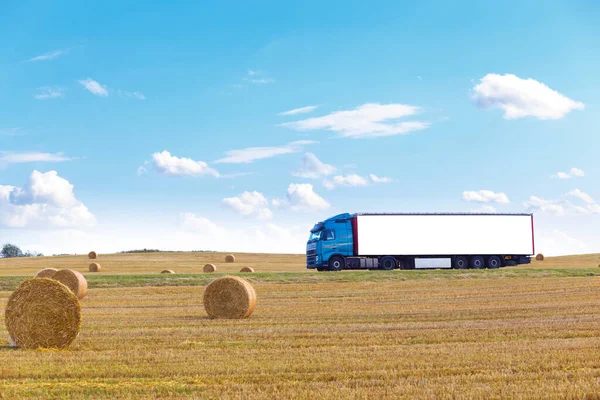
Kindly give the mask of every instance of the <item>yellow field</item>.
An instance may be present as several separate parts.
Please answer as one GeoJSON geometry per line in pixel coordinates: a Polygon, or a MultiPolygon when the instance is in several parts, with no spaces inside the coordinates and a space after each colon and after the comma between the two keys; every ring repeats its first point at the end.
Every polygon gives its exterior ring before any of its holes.
{"type": "MultiPolygon", "coordinates": [[[[97,260],[89,260],[87,255],[47,257],[0,259],[0,275],[33,275],[40,269],[48,267],[73,269],[82,272],[87,272],[89,264],[94,261],[100,263],[102,267],[102,274],[114,275],[119,274],[141,274],[158,273],[165,269],[171,269],[178,273],[201,273],[204,265],[208,263],[216,264],[219,272],[233,273],[238,272],[244,266],[251,266],[258,272],[313,272],[305,268],[305,255],[288,255],[241,253],[235,253],[236,263],[229,264],[224,262],[225,253],[183,252],[157,252],[154,253],[101,254],[97,260]]],[[[547,258],[544,262],[534,261],[529,265],[523,265],[515,268],[595,268],[600,266],[600,254],[583,255],[547,258]]]]}
{"type": "MultiPolygon", "coordinates": [[[[579,398],[600,393],[600,278],[562,278],[384,282],[356,282],[309,284],[257,284],[258,304],[253,316],[243,321],[208,320],[201,304],[202,287],[177,287],[92,289],[83,301],[84,324],[80,336],[67,351],[24,351],[7,348],[5,325],[0,324],[0,398],[232,398],[305,398],[466,398],[579,398]]],[[[4,306],[10,292],[0,292],[0,306],[4,306]]]]}

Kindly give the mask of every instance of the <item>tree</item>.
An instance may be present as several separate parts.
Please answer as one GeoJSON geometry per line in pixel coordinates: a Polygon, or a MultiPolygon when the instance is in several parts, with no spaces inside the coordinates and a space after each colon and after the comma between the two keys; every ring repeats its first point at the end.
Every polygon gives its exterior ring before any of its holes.
{"type": "Polygon", "coordinates": [[[20,248],[15,245],[11,244],[5,244],[0,252],[0,256],[4,257],[5,258],[20,257],[24,256],[20,248]]]}

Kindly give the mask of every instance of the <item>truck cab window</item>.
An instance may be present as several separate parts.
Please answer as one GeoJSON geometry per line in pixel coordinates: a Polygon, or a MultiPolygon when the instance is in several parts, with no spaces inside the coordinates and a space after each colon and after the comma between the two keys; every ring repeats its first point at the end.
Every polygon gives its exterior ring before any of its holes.
{"type": "Polygon", "coordinates": [[[335,240],[335,232],[332,230],[327,230],[325,236],[325,240],[335,240]]]}

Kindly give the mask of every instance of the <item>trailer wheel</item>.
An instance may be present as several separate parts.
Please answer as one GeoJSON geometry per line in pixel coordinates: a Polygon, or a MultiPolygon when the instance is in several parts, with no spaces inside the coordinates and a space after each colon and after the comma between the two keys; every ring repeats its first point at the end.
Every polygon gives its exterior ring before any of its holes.
{"type": "Polygon", "coordinates": [[[488,258],[487,264],[488,268],[492,269],[496,269],[501,267],[502,262],[499,256],[492,256],[488,258]]]}
{"type": "Polygon", "coordinates": [[[395,269],[397,265],[397,261],[395,257],[389,256],[384,256],[380,261],[380,269],[385,270],[391,270],[395,269]]]}
{"type": "Polygon", "coordinates": [[[468,268],[468,261],[466,257],[463,256],[459,256],[455,258],[454,263],[454,267],[457,269],[464,269],[468,268]]]}
{"type": "Polygon", "coordinates": [[[471,268],[476,269],[481,269],[485,267],[485,263],[483,257],[479,256],[473,256],[471,259],[471,268]]]}
{"type": "Polygon", "coordinates": [[[343,257],[339,256],[334,256],[330,258],[329,263],[329,270],[334,271],[340,271],[344,269],[345,265],[345,260],[343,257]]]}

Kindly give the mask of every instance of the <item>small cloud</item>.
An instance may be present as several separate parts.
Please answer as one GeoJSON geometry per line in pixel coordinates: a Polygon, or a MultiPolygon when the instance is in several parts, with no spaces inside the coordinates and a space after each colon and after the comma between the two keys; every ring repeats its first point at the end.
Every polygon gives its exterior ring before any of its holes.
{"type": "Polygon", "coordinates": [[[0,129],[0,136],[22,136],[26,134],[22,132],[21,128],[3,128],[5,129],[0,129]]]}
{"type": "Polygon", "coordinates": [[[70,49],[65,49],[63,50],[57,50],[46,53],[42,55],[36,56],[26,61],[29,62],[45,61],[54,59],[62,55],[67,53],[70,49]]]}
{"type": "Polygon", "coordinates": [[[481,190],[477,191],[467,191],[463,192],[463,199],[467,201],[471,201],[478,202],[487,203],[491,202],[501,204],[505,204],[509,203],[508,197],[503,193],[495,193],[489,190],[481,190]]]}
{"type": "Polygon", "coordinates": [[[360,106],[353,110],[337,111],[324,116],[280,124],[280,126],[287,127],[298,131],[327,130],[336,132],[342,136],[350,138],[381,137],[405,134],[419,130],[426,129],[431,124],[421,121],[414,121],[396,122],[401,118],[415,115],[422,110],[418,107],[401,104],[373,104],[369,103],[360,106]]]}
{"type": "Polygon", "coordinates": [[[315,179],[319,178],[323,176],[327,176],[335,173],[337,169],[333,166],[322,162],[312,153],[305,153],[302,159],[301,165],[297,172],[295,172],[291,175],[298,177],[304,178],[315,179]]]}
{"type": "Polygon", "coordinates": [[[302,146],[319,143],[315,141],[304,140],[300,141],[295,141],[283,146],[273,147],[253,147],[242,149],[232,150],[226,151],[227,157],[215,161],[215,163],[251,163],[257,160],[264,159],[286,154],[296,153],[302,150],[302,146]]]}
{"type": "Polygon", "coordinates": [[[290,110],[283,112],[279,113],[278,115],[284,116],[291,115],[295,115],[299,114],[308,113],[314,111],[319,106],[313,105],[311,106],[307,106],[290,110]]]}
{"type": "Polygon", "coordinates": [[[275,83],[275,79],[273,78],[267,77],[262,74],[262,72],[253,70],[248,70],[248,76],[243,80],[250,82],[254,84],[260,84],[275,83]]]}
{"type": "Polygon", "coordinates": [[[27,152],[0,152],[0,163],[9,164],[14,164],[36,162],[59,162],[70,161],[75,158],[70,157],[66,157],[63,153],[27,152]]]}
{"type": "Polygon", "coordinates": [[[373,183],[389,183],[393,181],[391,178],[387,177],[379,177],[373,174],[370,174],[369,177],[373,183]]]}
{"type": "Polygon", "coordinates": [[[145,95],[138,91],[133,92],[125,91],[121,91],[119,88],[118,93],[119,95],[126,98],[134,98],[140,100],[146,100],[146,99],[145,95]]]}
{"type": "Polygon", "coordinates": [[[34,98],[42,100],[42,99],[46,99],[63,97],[64,93],[64,89],[57,86],[45,86],[38,88],[39,92],[40,93],[34,94],[34,98]]]}
{"type": "Polygon", "coordinates": [[[96,81],[90,78],[88,78],[84,80],[79,80],[78,82],[94,95],[101,96],[108,96],[108,92],[107,88],[96,81]]]}
{"type": "Polygon", "coordinates": [[[322,211],[326,210],[330,208],[330,204],[315,192],[312,184],[299,184],[292,183],[288,187],[285,199],[274,199],[271,204],[276,208],[288,209],[294,212],[304,213],[322,211]]]}
{"type": "Polygon", "coordinates": [[[148,171],[147,170],[144,166],[139,166],[137,169],[137,175],[140,176],[147,174],[148,171]]]}
{"type": "Polygon", "coordinates": [[[247,191],[238,196],[223,199],[223,204],[243,216],[251,216],[262,220],[271,219],[273,215],[271,211],[268,207],[268,199],[261,193],[256,191],[250,192],[247,191]]]}
{"type": "Polygon", "coordinates": [[[554,175],[552,175],[552,178],[565,179],[570,179],[573,177],[582,177],[585,175],[584,171],[578,168],[571,168],[569,172],[565,173],[566,172],[559,172],[554,175]]]}
{"type": "Polygon", "coordinates": [[[189,158],[181,158],[171,155],[168,151],[164,150],[165,151],[154,153],[152,156],[152,163],[157,171],[163,175],[172,176],[195,176],[210,175],[216,177],[220,177],[219,173],[215,170],[209,167],[207,163],[203,161],[196,161],[189,158]]]}
{"type": "Polygon", "coordinates": [[[515,119],[527,117],[534,117],[541,120],[558,119],[562,118],[571,111],[584,109],[584,104],[573,100],[550,88],[544,84],[533,79],[522,79],[512,74],[501,75],[497,74],[486,74],[473,89],[472,98],[476,105],[481,108],[499,108],[503,110],[505,119],[515,119]]]}
{"type": "Polygon", "coordinates": [[[562,216],[565,214],[564,203],[558,200],[548,200],[534,196],[530,196],[529,200],[523,203],[524,205],[529,212],[538,211],[538,210],[542,212],[557,216],[562,216]]]}
{"type": "Polygon", "coordinates": [[[572,196],[578,198],[588,204],[595,204],[595,202],[593,198],[588,194],[578,189],[576,189],[566,194],[569,196],[572,196]]]}

